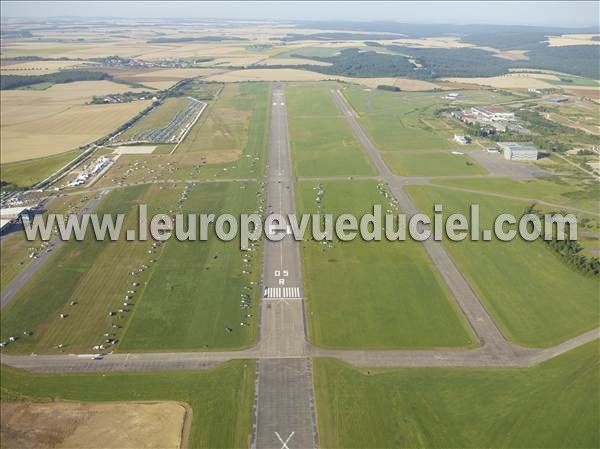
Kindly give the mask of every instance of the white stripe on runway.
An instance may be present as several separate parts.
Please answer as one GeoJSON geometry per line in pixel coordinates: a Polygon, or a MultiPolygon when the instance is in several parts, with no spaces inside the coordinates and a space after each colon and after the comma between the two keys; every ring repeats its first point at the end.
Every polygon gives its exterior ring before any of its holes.
{"type": "Polygon", "coordinates": [[[301,299],[300,291],[300,287],[268,287],[264,289],[263,299],[267,300],[284,299],[301,299]]]}

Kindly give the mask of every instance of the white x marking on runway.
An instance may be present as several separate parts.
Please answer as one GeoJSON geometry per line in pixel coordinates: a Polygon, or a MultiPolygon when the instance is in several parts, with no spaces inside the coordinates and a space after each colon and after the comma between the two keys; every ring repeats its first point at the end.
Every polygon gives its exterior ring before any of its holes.
{"type": "Polygon", "coordinates": [[[295,432],[293,430],[284,442],[283,440],[278,432],[274,432],[277,437],[282,444],[282,445],[281,449],[290,449],[287,444],[291,439],[295,432]]]}

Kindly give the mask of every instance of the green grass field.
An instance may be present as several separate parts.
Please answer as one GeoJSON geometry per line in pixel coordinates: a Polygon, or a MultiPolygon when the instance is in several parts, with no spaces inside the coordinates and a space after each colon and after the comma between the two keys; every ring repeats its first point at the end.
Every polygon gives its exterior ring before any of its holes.
{"type": "MultiPolygon", "coordinates": [[[[345,88],[342,93],[359,115],[359,119],[366,132],[381,151],[390,168],[398,175],[411,176],[470,175],[486,173],[484,169],[466,155],[454,155],[449,151],[456,150],[463,152],[470,149],[472,145],[463,146],[452,141],[454,133],[465,133],[457,124],[437,116],[436,111],[447,105],[447,100],[443,100],[444,92],[391,92],[354,88],[345,88]]],[[[473,101],[468,94],[462,101],[473,101]]],[[[486,97],[480,92],[480,100],[486,97]]]]}
{"type": "Polygon", "coordinates": [[[317,359],[314,363],[314,381],[320,446],[330,448],[413,448],[417,447],[440,448],[555,448],[559,447],[580,448],[591,448],[600,446],[598,427],[600,419],[598,400],[600,389],[598,381],[600,344],[596,341],[533,368],[523,369],[465,369],[459,368],[437,369],[357,369],[335,360],[317,359]]]}
{"type": "Polygon", "coordinates": [[[598,199],[600,192],[597,182],[591,179],[586,180],[579,176],[552,176],[525,181],[517,181],[506,178],[474,179],[436,179],[433,183],[445,186],[457,187],[481,191],[535,199],[555,204],[583,208],[592,212],[597,211],[598,199]]]}
{"type": "MultiPolygon", "coordinates": [[[[340,348],[415,348],[465,346],[473,344],[474,339],[422,247],[414,241],[396,242],[382,241],[365,242],[359,238],[351,242],[334,241],[333,249],[316,241],[302,241],[303,274],[310,339],[317,346],[340,348]]],[[[346,212],[359,217],[366,213],[372,213],[372,204],[381,204],[384,212],[390,207],[387,199],[377,191],[377,183],[373,181],[339,181],[323,183],[324,194],[321,213],[331,213],[335,216],[346,212]]],[[[307,181],[297,184],[297,197],[298,213],[316,213],[315,190],[316,183],[307,181]]]]}
{"type": "Polygon", "coordinates": [[[254,115],[260,120],[267,112],[269,86],[265,83],[244,83],[240,84],[227,84],[215,102],[209,104],[208,108],[200,119],[190,131],[185,139],[179,147],[177,151],[186,152],[220,150],[242,150],[248,141],[248,132],[254,115]]]}
{"type": "Polygon", "coordinates": [[[0,390],[2,401],[27,400],[60,401],[176,401],[185,402],[191,406],[193,413],[189,444],[189,448],[247,448],[252,429],[252,409],[254,393],[255,362],[241,360],[231,362],[206,371],[184,372],[112,373],[92,374],[68,374],[36,375],[2,366],[1,370],[2,386],[0,390]]]}
{"type": "MultiPolygon", "coordinates": [[[[214,103],[210,105],[179,147],[176,153],[220,151],[224,154],[228,152],[239,152],[239,158],[234,162],[211,164],[203,167],[201,174],[190,172],[194,179],[199,176],[203,178],[208,177],[246,178],[263,176],[268,145],[269,121],[269,100],[270,88],[267,83],[240,83],[227,85],[214,103]]],[[[181,167],[178,176],[188,176],[190,165],[181,167]]]]}
{"type": "MultiPolygon", "coordinates": [[[[32,262],[31,254],[36,254],[44,250],[41,239],[37,239],[34,241],[28,241],[23,231],[13,231],[2,240],[0,263],[0,290],[4,290],[16,276],[32,262]]],[[[56,197],[46,206],[46,213],[75,213],[84,206],[87,201],[85,194],[56,197]]]]}
{"type": "MultiPolygon", "coordinates": [[[[91,347],[104,341],[103,333],[115,331],[111,327],[112,323],[124,324],[127,320],[127,313],[110,318],[107,312],[121,308],[127,290],[132,289],[131,283],[147,276],[147,271],[141,276],[130,276],[129,272],[137,269],[142,264],[147,263],[150,257],[147,253],[150,242],[125,242],[125,235],[117,242],[97,241],[89,231],[83,241],[72,240],[64,243],[41,267],[1,313],[1,334],[3,342],[11,335],[22,336],[25,329],[33,332],[32,337],[22,338],[15,344],[10,346],[6,350],[18,352],[56,352],[55,347],[62,344],[66,350],[83,352],[90,351],[91,347]],[[64,320],[59,317],[61,313],[69,315],[64,320]],[[70,301],[78,301],[76,305],[70,306],[70,301]]],[[[100,214],[127,214],[124,224],[124,228],[133,228],[137,220],[137,204],[148,204],[149,214],[170,209],[180,193],[174,188],[161,193],[158,186],[137,186],[131,188],[113,191],[93,211],[100,214]]]]}
{"type": "Polygon", "coordinates": [[[386,152],[382,152],[384,159],[393,172],[399,175],[410,176],[437,176],[460,175],[474,175],[485,174],[486,170],[479,165],[468,156],[468,153],[461,155],[454,155],[450,151],[440,152],[422,151],[408,151],[398,152],[394,151],[386,152]]]}
{"type": "Polygon", "coordinates": [[[427,124],[433,124],[438,120],[434,114],[435,110],[443,105],[443,92],[408,92],[394,93],[378,90],[368,90],[356,88],[343,89],[343,94],[360,117],[361,122],[370,137],[380,150],[387,151],[422,150],[446,150],[455,146],[451,141],[453,134],[451,128],[444,131],[437,126],[433,128],[427,124]]]}
{"type": "MultiPolygon", "coordinates": [[[[13,335],[22,336],[25,330],[33,331],[32,337],[24,337],[5,349],[14,352],[58,352],[57,345],[64,345],[63,350],[85,352],[104,341],[103,333],[117,333],[116,338],[122,339],[125,332],[127,348],[148,349],[180,349],[248,346],[254,341],[256,332],[253,318],[245,319],[251,326],[239,328],[241,313],[239,304],[243,283],[258,280],[259,270],[252,269],[252,276],[242,276],[243,263],[237,240],[223,245],[213,237],[207,242],[179,242],[173,238],[158,248],[152,248],[152,240],[126,242],[124,234],[118,242],[96,241],[89,232],[84,242],[69,241],[56,251],[2,312],[0,321],[2,341],[13,335]],[[133,302],[131,311],[108,317],[108,312],[123,308],[123,302],[133,302]],[[142,264],[148,265],[144,272],[131,276],[142,264]],[[128,290],[136,290],[130,301],[124,299],[128,290]],[[234,329],[230,334],[224,331],[226,324],[234,329]],[[113,324],[122,325],[123,329],[112,329],[113,324]],[[139,287],[132,287],[132,282],[140,283],[139,287]],[[63,319],[58,316],[62,313],[69,315],[63,319]],[[76,305],[70,306],[70,301],[77,301],[76,305]]],[[[178,212],[174,205],[183,192],[183,185],[164,187],[146,185],[113,191],[97,208],[97,213],[126,214],[124,229],[135,229],[137,221],[137,204],[148,204],[148,214],[178,212]]],[[[214,208],[231,213],[237,213],[256,204],[256,184],[247,184],[244,190],[237,184],[215,184],[192,186],[185,207],[192,213],[218,213],[214,208]]],[[[258,257],[253,257],[253,266],[258,264],[258,257]]]]}
{"type": "MultiPolygon", "coordinates": [[[[250,287],[250,281],[259,281],[261,262],[260,251],[241,252],[238,239],[224,243],[211,233],[208,241],[190,242],[170,241],[165,245],[164,252],[149,279],[120,346],[120,350],[134,350],[201,349],[206,350],[250,347],[256,341],[258,306],[256,302],[258,289],[255,285],[251,290],[245,290],[244,286],[250,287]],[[240,295],[245,292],[255,297],[252,310],[240,310],[240,295]],[[246,267],[243,262],[243,257],[250,257],[253,261],[246,267]],[[240,322],[249,323],[249,327],[240,327],[240,322]],[[242,270],[251,271],[251,275],[242,274],[242,270]],[[232,328],[233,332],[226,332],[225,327],[232,328]]],[[[257,183],[245,183],[243,190],[238,183],[213,183],[197,186],[181,213],[213,213],[217,215],[227,213],[237,216],[241,213],[252,213],[256,208],[257,183]]]]}
{"type": "Polygon", "coordinates": [[[20,188],[28,188],[42,181],[52,174],[77,157],[80,152],[79,150],[73,150],[53,156],[4,164],[0,165],[0,180],[10,185],[2,186],[2,190],[20,188]]]}
{"type": "Polygon", "coordinates": [[[290,137],[293,159],[294,171],[297,176],[313,177],[324,176],[372,175],[376,173],[353,134],[345,119],[335,105],[330,93],[333,84],[318,84],[304,83],[289,85],[286,90],[290,137]]]}
{"type": "MultiPolygon", "coordinates": [[[[460,269],[483,301],[507,337],[520,344],[531,346],[551,346],[598,326],[599,306],[598,297],[599,285],[597,281],[584,276],[565,264],[542,242],[526,242],[518,238],[510,242],[494,240],[487,242],[465,240],[461,242],[451,242],[447,238],[444,242],[460,269]]],[[[493,229],[493,221],[500,213],[509,213],[518,218],[523,214],[528,203],[463,192],[454,192],[431,186],[408,186],[407,190],[424,213],[433,212],[433,204],[443,204],[445,217],[454,212],[469,215],[469,205],[480,204],[481,229],[493,229]]]]}

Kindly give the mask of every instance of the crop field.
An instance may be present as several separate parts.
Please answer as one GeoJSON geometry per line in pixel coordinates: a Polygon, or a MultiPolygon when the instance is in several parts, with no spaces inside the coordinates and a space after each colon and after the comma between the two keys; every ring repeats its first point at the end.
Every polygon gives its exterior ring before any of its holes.
{"type": "MultiPolygon", "coordinates": [[[[406,91],[425,91],[432,90],[439,87],[438,85],[427,81],[411,79],[402,77],[382,77],[372,78],[350,77],[326,74],[315,72],[308,70],[293,68],[251,68],[253,69],[234,70],[207,76],[205,80],[210,81],[230,83],[245,82],[295,82],[338,81],[351,84],[360,85],[371,88],[374,88],[381,84],[395,85],[406,91]]],[[[264,62],[268,63],[269,59],[264,62]]]]}
{"type": "Polygon", "coordinates": [[[473,84],[483,86],[487,86],[500,89],[526,89],[530,88],[543,89],[550,89],[554,87],[552,83],[534,74],[525,74],[523,75],[514,73],[516,74],[511,74],[489,77],[455,77],[443,78],[443,81],[447,81],[452,83],[465,84],[473,84]]]}
{"type": "MultiPolygon", "coordinates": [[[[160,262],[156,266],[145,288],[139,305],[134,312],[120,348],[124,350],[193,349],[210,350],[224,348],[239,348],[251,346],[255,341],[257,333],[256,318],[258,314],[258,307],[255,303],[251,309],[240,309],[240,295],[248,294],[256,299],[257,282],[260,278],[260,251],[241,252],[238,240],[223,242],[211,233],[207,242],[182,242],[175,240],[166,243],[160,262]],[[249,325],[240,327],[241,321],[249,325]],[[243,258],[250,259],[248,263],[243,262],[243,258]]],[[[241,213],[252,213],[257,200],[257,183],[213,183],[197,186],[180,213],[230,213],[237,217],[241,213]]]]}
{"type": "Polygon", "coordinates": [[[177,401],[186,403],[192,408],[193,416],[189,439],[189,448],[238,448],[247,447],[247,443],[252,432],[252,409],[254,394],[255,361],[238,360],[230,362],[215,368],[203,371],[185,372],[107,373],[97,374],[64,374],[36,375],[2,366],[1,370],[2,382],[1,401],[30,400],[47,402],[52,400],[105,402],[106,401],[177,401]]]}
{"type": "MultiPolygon", "coordinates": [[[[452,242],[445,238],[444,242],[458,266],[493,316],[506,336],[517,343],[529,346],[551,346],[598,326],[598,281],[584,276],[560,260],[544,242],[527,242],[517,238],[508,243],[494,239],[488,242],[466,239],[461,242],[452,242]]],[[[434,204],[443,204],[445,217],[454,212],[469,216],[469,205],[476,204],[480,205],[481,229],[493,229],[493,221],[500,213],[509,213],[519,218],[530,203],[511,200],[465,192],[454,192],[431,186],[408,186],[407,189],[422,211],[432,211],[434,204]]]]}
{"type": "Polygon", "coordinates": [[[58,154],[91,142],[115,130],[149,105],[150,101],[137,101],[119,104],[88,104],[94,95],[98,96],[136,90],[128,86],[107,81],[84,81],[55,85],[43,91],[8,90],[2,92],[0,123],[2,153],[1,158],[2,164],[58,154]]]}
{"type": "Polygon", "coordinates": [[[445,186],[456,187],[485,192],[535,199],[555,204],[576,207],[589,210],[591,212],[597,211],[598,204],[599,188],[597,182],[591,179],[585,180],[578,176],[550,176],[533,180],[517,181],[506,178],[476,179],[436,179],[433,183],[445,186]]]}
{"type": "Polygon", "coordinates": [[[373,175],[375,172],[366,155],[355,138],[346,120],[334,104],[329,91],[335,85],[302,85],[296,84],[287,87],[286,94],[289,118],[290,138],[295,175],[300,176],[373,175]]]}
{"type": "Polygon", "coordinates": [[[184,127],[192,122],[196,117],[203,103],[183,97],[169,98],[162,104],[138,121],[131,127],[118,137],[118,141],[139,141],[155,143],[177,142],[184,127]]]}
{"type": "Polygon", "coordinates": [[[438,447],[528,447],[532,448],[579,447],[598,447],[600,440],[596,425],[600,419],[598,403],[595,399],[600,393],[597,377],[599,366],[599,343],[595,341],[533,368],[521,369],[463,369],[459,368],[437,369],[357,369],[338,361],[327,359],[315,359],[314,364],[314,380],[320,444],[327,448],[438,447]]]}
{"type": "Polygon", "coordinates": [[[92,62],[72,61],[30,61],[11,64],[7,64],[3,61],[0,71],[0,75],[17,75],[21,76],[32,75],[39,75],[53,73],[66,69],[81,68],[91,70],[95,69],[97,64],[92,62]]]}
{"type": "MultiPolygon", "coordinates": [[[[414,241],[390,242],[385,239],[381,241],[366,242],[358,238],[351,242],[335,241],[330,245],[308,240],[302,242],[303,273],[305,281],[307,315],[311,341],[318,346],[341,348],[415,348],[467,346],[473,344],[474,340],[445,286],[421,246],[414,241]]],[[[383,212],[389,209],[399,213],[380,192],[376,181],[327,181],[321,184],[305,181],[297,185],[298,213],[332,213],[334,217],[345,212],[359,217],[366,213],[373,213],[372,205],[381,203],[383,212]],[[323,190],[320,203],[316,202],[318,186],[323,190]]]]}
{"type": "MultiPolygon", "coordinates": [[[[26,329],[34,334],[20,339],[7,349],[17,352],[55,352],[59,349],[86,352],[104,341],[103,333],[115,334],[115,338],[122,340],[124,331],[130,334],[126,340],[127,347],[162,348],[238,347],[248,345],[254,340],[256,331],[253,318],[245,318],[249,326],[239,327],[243,314],[239,307],[240,294],[254,291],[242,289],[245,284],[258,279],[259,272],[250,268],[259,258],[251,258],[250,265],[243,262],[238,242],[234,241],[225,244],[212,237],[208,242],[179,242],[175,238],[161,245],[152,241],[126,241],[123,235],[118,242],[96,241],[90,232],[85,241],[67,241],[38,272],[1,313],[2,341],[13,335],[22,335],[26,329]],[[175,326],[165,334],[165,322],[158,327],[151,324],[162,320],[175,326]],[[198,282],[202,283],[204,291],[211,295],[196,297],[198,282]],[[251,275],[242,274],[244,270],[252,271],[251,275]],[[224,331],[226,326],[233,328],[231,332],[224,331]]],[[[137,204],[147,204],[149,217],[156,213],[181,213],[183,204],[195,213],[216,213],[212,206],[228,207],[227,212],[256,204],[256,184],[240,185],[232,184],[225,187],[219,184],[185,187],[177,185],[168,187],[139,186],[112,192],[98,207],[98,213],[125,213],[124,229],[135,229],[137,221],[137,204]]]]}
{"type": "Polygon", "coordinates": [[[21,161],[4,164],[0,165],[1,181],[11,184],[7,186],[3,186],[4,189],[15,188],[17,189],[30,187],[42,181],[77,157],[79,150],[73,150],[51,156],[31,160],[21,161]]]}

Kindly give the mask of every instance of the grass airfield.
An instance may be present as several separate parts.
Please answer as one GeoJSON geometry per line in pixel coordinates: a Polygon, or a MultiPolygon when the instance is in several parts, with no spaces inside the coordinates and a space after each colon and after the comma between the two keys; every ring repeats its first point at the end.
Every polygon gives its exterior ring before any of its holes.
{"type": "MultiPolygon", "coordinates": [[[[507,337],[517,343],[527,346],[551,346],[589,330],[597,327],[599,310],[598,295],[599,282],[583,275],[561,261],[543,241],[527,242],[518,238],[504,243],[495,238],[490,242],[465,240],[455,243],[445,238],[444,244],[461,270],[507,337]]],[[[407,190],[421,210],[433,213],[433,204],[443,204],[445,217],[455,212],[469,216],[469,205],[476,204],[480,205],[481,229],[493,229],[493,221],[500,213],[509,213],[518,218],[522,216],[530,203],[487,196],[474,193],[448,191],[435,186],[409,186],[407,190]]]]}
{"type": "Polygon", "coordinates": [[[2,386],[0,397],[1,401],[42,401],[46,402],[55,400],[90,401],[156,401],[167,400],[187,403],[193,410],[192,424],[189,435],[189,448],[245,448],[252,431],[252,409],[254,390],[255,361],[249,360],[238,360],[205,371],[189,372],[106,373],[101,375],[95,374],[51,374],[35,375],[3,366],[1,368],[2,386]]]}
{"type": "Polygon", "coordinates": [[[335,84],[293,84],[286,87],[286,92],[290,131],[290,138],[293,157],[294,173],[301,177],[368,175],[374,175],[375,171],[353,135],[343,116],[334,104],[329,90],[335,88],[335,84]]]}
{"type": "MultiPolygon", "coordinates": [[[[224,243],[212,238],[207,242],[179,242],[174,239],[154,248],[152,240],[126,242],[124,234],[118,242],[96,241],[90,232],[83,242],[69,241],[57,249],[51,260],[41,268],[1,315],[2,341],[28,330],[33,332],[33,336],[20,338],[9,350],[20,352],[56,352],[65,350],[85,353],[104,341],[103,333],[114,333],[116,338],[124,341],[126,349],[201,349],[246,347],[254,342],[256,334],[255,318],[246,316],[239,308],[240,295],[246,291],[242,287],[259,278],[259,256],[254,256],[250,265],[244,264],[238,240],[224,243]],[[135,292],[130,300],[125,298],[130,290],[135,292]],[[248,327],[239,327],[241,321],[248,322],[248,327]],[[251,271],[252,275],[242,275],[243,270],[251,271]],[[115,312],[120,309],[131,309],[127,312],[115,312]],[[124,306],[123,302],[132,302],[132,306],[124,306]],[[226,332],[225,327],[233,328],[233,332],[226,332]]],[[[230,183],[190,186],[184,208],[178,209],[175,205],[181,199],[186,187],[182,185],[145,185],[116,190],[107,196],[97,209],[97,213],[126,214],[124,229],[135,229],[137,221],[137,204],[148,204],[148,214],[172,212],[215,213],[219,210],[231,213],[253,212],[258,206],[257,183],[230,183]]],[[[256,296],[256,290],[247,293],[256,296]]]]}
{"type": "MultiPolygon", "coordinates": [[[[469,157],[469,151],[474,149],[475,145],[460,145],[453,140],[454,133],[464,133],[459,126],[438,116],[436,111],[449,106],[449,101],[444,99],[445,93],[440,91],[432,92],[390,92],[352,87],[342,89],[343,95],[358,114],[363,127],[380,151],[384,159],[393,172],[402,176],[456,176],[483,175],[487,171],[469,157]],[[464,154],[452,154],[453,150],[464,154]]],[[[457,104],[464,106],[471,104],[485,104],[500,101],[514,100],[516,97],[480,91],[462,91],[463,98],[457,104]]]]}
{"type": "MultiPolygon", "coordinates": [[[[307,314],[311,341],[316,345],[331,348],[386,348],[421,348],[467,346],[475,344],[475,340],[442,281],[422,247],[414,241],[396,242],[380,241],[365,242],[359,237],[350,243],[336,240],[330,245],[306,239],[302,244],[303,272],[305,280],[307,314]]],[[[384,215],[388,210],[400,213],[378,190],[376,181],[334,181],[320,183],[305,181],[297,185],[297,205],[299,213],[333,213],[334,218],[343,213],[351,213],[357,217],[373,212],[372,205],[381,204],[384,215]],[[324,192],[320,209],[315,199],[317,185],[321,185],[324,192]]]]}
{"type": "Polygon", "coordinates": [[[314,384],[321,445],[328,448],[425,447],[439,448],[522,447],[550,448],[555,447],[597,447],[600,443],[597,425],[600,415],[596,400],[600,392],[597,375],[600,368],[598,360],[599,342],[593,342],[533,368],[521,369],[357,369],[332,359],[317,359],[314,363],[314,384]]]}
{"type": "MultiPolygon", "coordinates": [[[[60,248],[0,316],[2,341],[12,334],[22,336],[3,351],[13,354],[91,352],[108,331],[120,340],[109,351],[206,351],[248,348],[257,341],[258,290],[251,286],[260,280],[260,249],[245,263],[237,241],[224,243],[212,238],[207,242],[170,242],[154,248],[153,242],[69,243],[60,248]],[[134,288],[131,310],[109,317],[107,312],[123,308],[124,294],[134,288]],[[248,286],[255,303],[251,310],[240,310],[240,296],[248,286]],[[132,276],[128,272],[144,265],[148,267],[132,276]],[[32,337],[22,337],[23,330],[33,330],[32,337]]],[[[600,444],[595,427],[600,417],[592,398],[598,397],[598,343],[592,343],[531,369],[356,369],[334,360],[314,359],[314,379],[321,447],[595,447],[600,444]]],[[[421,349],[470,350],[478,343],[423,249],[416,242],[357,242],[323,245],[313,241],[301,242],[309,341],[320,347],[346,349],[421,349]]],[[[184,195],[185,180],[218,181],[191,186],[179,212],[242,213],[257,208],[260,177],[264,175],[269,126],[270,84],[263,82],[227,84],[172,156],[172,145],[161,145],[155,154],[122,156],[94,187],[114,189],[99,206],[98,212],[126,212],[129,225],[135,221],[135,205],[146,202],[154,212],[169,210],[184,195]]],[[[330,89],[340,87],[391,169],[401,176],[486,175],[486,171],[468,156],[479,148],[457,145],[451,138],[462,129],[436,114],[445,105],[444,92],[385,92],[346,84],[296,82],[285,86],[295,175],[301,178],[370,176],[376,173],[331,97],[330,89]]],[[[503,331],[515,343],[539,347],[556,344],[598,325],[598,283],[569,269],[540,243],[446,243],[449,251],[503,331]]],[[[32,375],[2,366],[2,400],[177,400],[189,403],[195,413],[189,447],[248,447],[252,430],[255,361],[236,361],[202,372],[32,375]]],[[[435,180],[442,186],[511,194],[594,210],[598,190],[575,177],[521,182],[499,179],[435,180]]],[[[374,181],[323,181],[324,196],[318,209],[314,196],[318,181],[301,180],[296,186],[298,212],[366,213],[373,203],[387,204],[374,181]]],[[[528,203],[414,185],[408,189],[422,211],[430,211],[433,202],[443,202],[447,211],[463,211],[471,201],[486,207],[485,221],[498,210],[520,212],[528,203]]],[[[45,159],[2,166],[3,178],[23,187],[52,171],[71,153],[62,153],[45,159]]],[[[208,44],[224,64],[261,59],[268,53],[281,58],[304,52],[306,56],[333,54],[341,48],[309,47],[279,55],[273,48],[256,55],[239,45],[208,44]]],[[[525,99],[526,95],[479,89],[462,91],[461,107],[473,104],[500,104],[525,99]]],[[[178,56],[179,46],[149,45],[142,40],[123,50],[133,55],[152,46],[149,55],[178,56]]],[[[180,106],[174,98],[145,124],[151,128],[165,123],[180,106]]],[[[158,69],[147,85],[172,86],[183,72],[173,69],[171,78],[158,69]]],[[[49,54],[82,55],[86,50],[76,43],[47,50],[49,54]]],[[[2,260],[2,283],[12,280],[21,267],[2,260]]],[[[22,255],[27,248],[17,242],[2,246],[3,255],[22,255]]],[[[184,44],[184,54],[197,57],[207,44],[184,44]]],[[[117,46],[110,45],[97,54],[113,54],[117,46]]],[[[10,55],[30,50],[7,48],[10,55]]],[[[241,70],[240,77],[253,71],[241,70]]]]}

